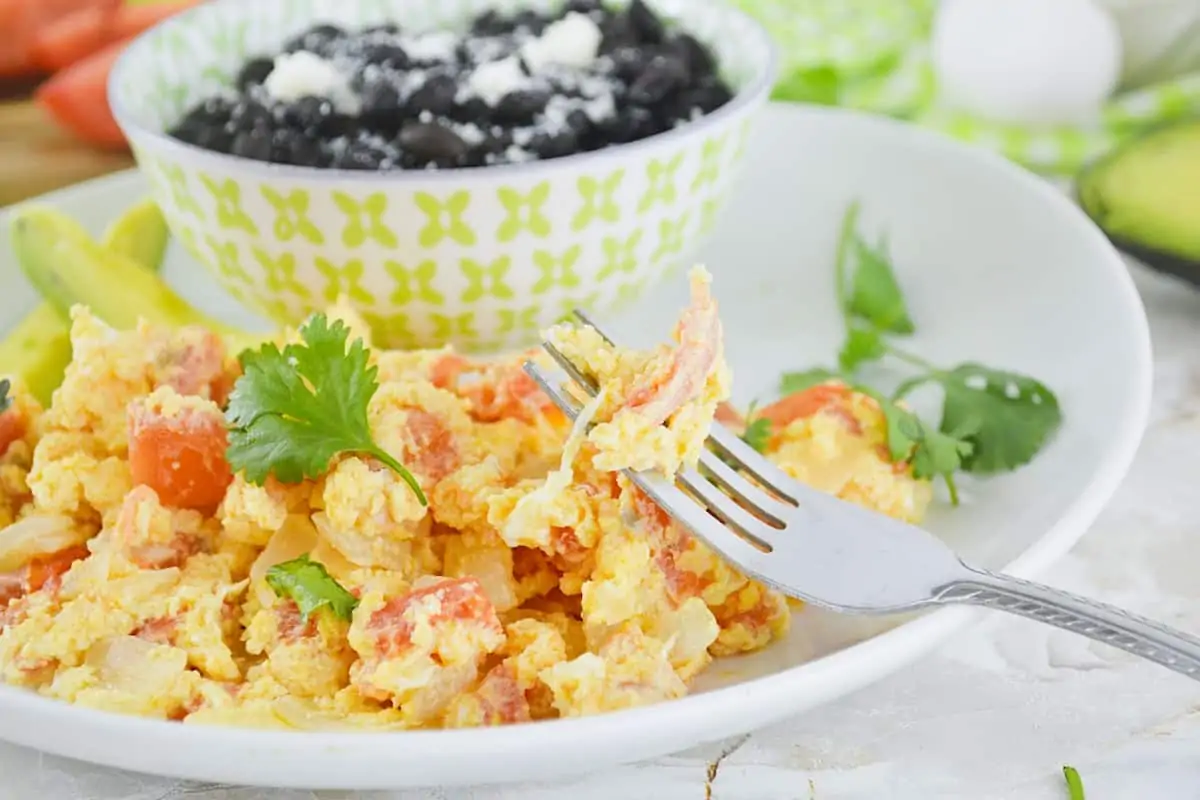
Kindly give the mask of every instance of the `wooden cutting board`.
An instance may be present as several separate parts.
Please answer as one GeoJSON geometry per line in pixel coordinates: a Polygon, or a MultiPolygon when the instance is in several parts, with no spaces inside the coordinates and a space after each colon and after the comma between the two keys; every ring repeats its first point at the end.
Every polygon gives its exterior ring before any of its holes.
{"type": "Polygon", "coordinates": [[[126,152],[108,152],[91,147],[56,127],[31,101],[26,89],[0,93],[0,207],[94,177],[133,166],[133,158],[126,152]]]}

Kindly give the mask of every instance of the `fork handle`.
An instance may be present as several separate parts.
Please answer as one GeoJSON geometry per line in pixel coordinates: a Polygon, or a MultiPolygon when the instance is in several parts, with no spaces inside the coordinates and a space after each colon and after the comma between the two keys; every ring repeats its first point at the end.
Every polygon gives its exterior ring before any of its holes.
{"type": "Polygon", "coordinates": [[[938,595],[938,602],[968,604],[1001,610],[1049,624],[1123,650],[1200,681],[1200,639],[1183,632],[1106,604],[1040,584],[1007,576],[971,569],[971,577],[949,584],[938,595]]]}

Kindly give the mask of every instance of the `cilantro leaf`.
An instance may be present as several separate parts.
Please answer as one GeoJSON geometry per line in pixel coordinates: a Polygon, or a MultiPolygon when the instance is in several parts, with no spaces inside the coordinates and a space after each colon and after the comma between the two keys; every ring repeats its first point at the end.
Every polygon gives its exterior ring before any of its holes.
{"type": "Polygon", "coordinates": [[[281,351],[273,342],[241,355],[243,371],[230,396],[226,417],[230,427],[227,457],[232,468],[242,471],[250,482],[261,485],[270,474],[285,484],[322,476],[336,455],[352,452],[372,456],[396,471],[426,505],[424,494],[412,474],[372,441],[367,414],[368,405],[378,388],[377,368],[368,366],[368,352],[360,338],[347,345],[350,330],[339,320],[330,324],[324,314],[314,315],[300,328],[301,344],[289,344],[281,351]]]}
{"type": "Polygon", "coordinates": [[[1074,767],[1068,766],[1062,768],[1068,791],[1068,800],[1086,800],[1083,784],[1078,772],[1074,767]]]}
{"type": "Polygon", "coordinates": [[[953,504],[957,504],[957,492],[952,475],[961,468],[964,459],[970,456],[972,447],[970,442],[927,425],[914,413],[870,390],[858,388],[876,399],[885,418],[887,443],[890,459],[894,462],[909,462],[912,466],[913,476],[919,479],[930,479],[940,476],[946,481],[953,504]]]}
{"type": "Polygon", "coordinates": [[[937,373],[935,377],[943,387],[945,395],[941,425],[942,433],[950,433],[972,444],[972,452],[963,459],[963,469],[972,473],[989,474],[1016,469],[1030,462],[1058,429],[1062,421],[1062,413],[1055,395],[1048,387],[1033,378],[1013,372],[992,369],[976,363],[964,363],[950,370],[937,373]]]}
{"type": "Polygon", "coordinates": [[[741,437],[750,447],[760,453],[765,451],[771,436],[771,421],[762,417],[749,421],[741,437]]]}
{"type": "Polygon", "coordinates": [[[803,371],[786,373],[781,377],[780,388],[781,394],[788,395],[803,391],[811,387],[842,377],[838,372],[827,368],[818,367],[803,371]]]}
{"type": "Polygon", "coordinates": [[[358,599],[330,576],[324,565],[311,559],[309,555],[305,554],[295,559],[277,564],[269,568],[265,577],[267,583],[277,596],[293,600],[297,605],[303,621],[307,622],[311,614],[322,607],[328,607],[337,618],[349,621],[354,610],[358,604],[358,599]]]}
{"type": "Polygon", "coordinates": [[[879,360],[887,354],[887,348],[878,329],[859,325],[851,325],[848,329],[846,338],[838,356],[839,366],[843,372],[852,373],[863,364],[879,360]]]}
{"type": "Polygon", "coordinates": [[[883,242],[876,248],[869,247],[857,234],[853,234],[852,250],[854,265],[849,276],[844,310],[847,316],[857,317],[869,323],[878,330],[898,334],[912,334],[915,329],[907,308],[906,303],[883,242]]]}
{"type": "Polygon", "coordinates": [[[13,401],[10,395],[11,387],[11,381],[8,378],[0,379],[0,413],[7,411],[11,406],[13,401]]]}

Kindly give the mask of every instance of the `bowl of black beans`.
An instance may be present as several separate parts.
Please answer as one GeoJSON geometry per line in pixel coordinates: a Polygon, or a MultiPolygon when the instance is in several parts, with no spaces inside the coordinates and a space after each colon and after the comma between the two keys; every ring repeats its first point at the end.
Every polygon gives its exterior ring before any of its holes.
{"type": "Polygon", "coordinates": [[[214,0],[175,17],[134,41],[112,72],[109,102],[178,239],[242,302],[280,323],[295,323],[334,300],[346,301],[370,323],[377,343],[390,347],[451,345],[476,351],[526,344],[573,306],[602,311],[629,302],[693,257],[720,212],[757,113],[766,103],[775,75],[774,47],[757,22],[720,0],[577,0],[536,2],[481,0],[214,0]]]}

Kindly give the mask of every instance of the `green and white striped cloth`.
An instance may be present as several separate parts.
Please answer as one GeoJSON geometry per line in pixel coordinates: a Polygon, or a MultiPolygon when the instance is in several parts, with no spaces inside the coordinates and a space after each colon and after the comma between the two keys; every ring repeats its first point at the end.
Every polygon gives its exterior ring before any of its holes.
{"type": "Polygon", "coordinates": [[[935,79],[927,55],[927,42],[937,0],[734,0],[741,8],[759,19],[773,34],[783,53],[782,75],[773,97],[777,100],[838,105],[906,119],[993,150],[1038,172],[1068,176],[1127,138],[1156,125],[1200,114],[1200,73],[1118,94],[1110,100],[1098,125],[1089,129],[1065,127],[1042,129],[994,123],[939,106],[935,79]]]}

